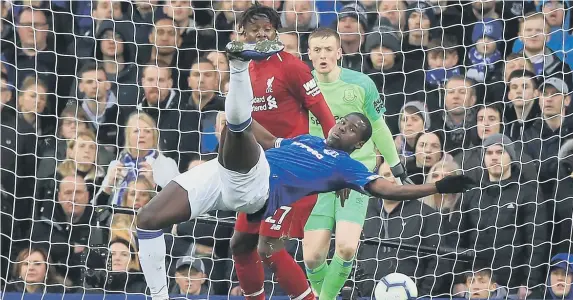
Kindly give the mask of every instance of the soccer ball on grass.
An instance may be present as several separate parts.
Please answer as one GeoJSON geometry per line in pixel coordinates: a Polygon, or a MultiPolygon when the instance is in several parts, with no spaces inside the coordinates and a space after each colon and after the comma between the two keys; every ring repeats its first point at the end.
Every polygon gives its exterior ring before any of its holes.
{"type": "Polygon", "coordinates": [[[376,300],[405,300],[412,299],[418,297],[418,291],[416,286],[413,280],[409,277],[403,274],[399,273],[393,273],[386,276],[380,280],[376,286],[375,291],[375,296],[376,300]]]}

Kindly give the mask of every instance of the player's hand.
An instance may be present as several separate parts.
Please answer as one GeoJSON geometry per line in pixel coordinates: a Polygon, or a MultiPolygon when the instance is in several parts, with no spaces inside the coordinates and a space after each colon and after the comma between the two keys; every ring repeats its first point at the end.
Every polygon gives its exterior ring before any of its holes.
{"type": "Polygon", "coordinates": [[[336,192],[336,197],[339,198],[340,198],[342,208],[343,207],[345,202],[348,198],[351,190],[347,188],[346,189],[340,190],[336,192]]]}
{"type": "Polygon", "coordinates": [[[453,176],[448,176],[436,182],[435,185],[438,193],[443,194],[451,194],[462,193],[476,186],[476,184],[470,177],[463,175],[451,175],[453,176]]]}

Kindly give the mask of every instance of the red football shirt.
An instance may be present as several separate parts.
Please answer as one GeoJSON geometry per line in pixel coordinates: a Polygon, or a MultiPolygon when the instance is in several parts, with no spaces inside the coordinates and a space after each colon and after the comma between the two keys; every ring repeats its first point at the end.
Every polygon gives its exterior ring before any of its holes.
{"type": "Polygon", "coordinates": [[[264,60],[250,62],[249,69],[254,97],[252,104],[253,108],[252,117],[275,136],[289,138],[309,133],[309,108],[320,102],[326,103],[323,96],[307,65],[296,57],[283,51],[264,60]]]}

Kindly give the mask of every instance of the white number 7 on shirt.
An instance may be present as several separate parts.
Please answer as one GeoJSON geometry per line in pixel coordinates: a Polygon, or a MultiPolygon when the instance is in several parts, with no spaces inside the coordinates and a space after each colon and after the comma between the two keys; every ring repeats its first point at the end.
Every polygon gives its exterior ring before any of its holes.
{"type": "Polygon", "coordinates": [[[288,206],[281,206],[275,213],[273,216],[268,216],[270,217],[266,218],[265,222],[270,223],[275,225],[271,226],[271,230],[280,230],[282,225],[281,225],[283,221],[292,208],[288,206]],[[279,212],[280,213],[280,217],[278,220],[274,219],[275,216],[279,217],[278,216],[279,212]]]}

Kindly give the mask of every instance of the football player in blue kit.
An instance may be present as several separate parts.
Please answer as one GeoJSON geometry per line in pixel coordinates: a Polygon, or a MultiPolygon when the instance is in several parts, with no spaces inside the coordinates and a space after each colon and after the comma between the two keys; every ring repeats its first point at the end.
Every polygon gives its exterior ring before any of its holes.
{"type": "Polygon", "coordinates": [[[372,136],[372,127],[367,117],[359,113],[348,114],[333,127],[326,139],[305,135],[290,139],[276,138],[251,118],[253,94],[247,65],[251,59],[264,59],[283,48],[280,42],[267,40],[254,44],[244,44],[237,41],[231,42],[227,49],[230,58],[230,84],[225,106],[227,125],[221,135],[218,159],[200,165],[175,178],[149,203],[140,210],[137,217],[137,224],[141,264],[153,299],[168,299],[165,266],[165,243],[162,229],[172,225],[195,218],[212,210],[228,210],[248,213],[250,219],[265,219],[271,217],[282,206],[287,206],[307,195],[342,190],[347,188],[376,197],[392,200],[410,200],[438,193],[444,194],[464,192],[473,186],[475,182],[463,175],[449,176],[435,183],[420,185],[395,185],[368,170],[363,164],[351,158],[349,154],[363,145],[372,136]]]}

